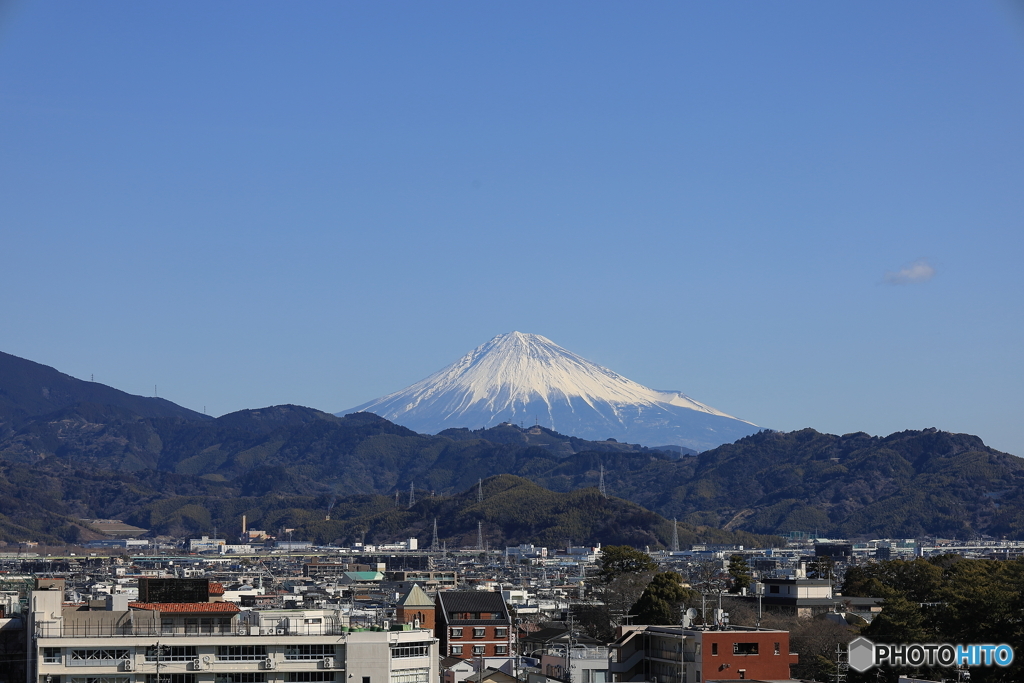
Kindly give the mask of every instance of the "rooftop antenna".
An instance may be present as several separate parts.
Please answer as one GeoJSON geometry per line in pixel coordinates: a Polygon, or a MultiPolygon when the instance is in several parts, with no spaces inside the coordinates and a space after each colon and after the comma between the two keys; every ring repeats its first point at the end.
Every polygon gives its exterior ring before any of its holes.
{"type": "Polygon", "coordinates": [[[156,397],[158,396],[157,389],[157,385],[154,385],[154,397],[156,397]]]}
{"type": "Polygon", "coordinates": [[[672,552],[679,552],[679,546],[678,529],[677,520],[675,517],[673,520],[673,524],[672,547],[671,545],[672,552]]]}
{"type": "Polygon", "coordinates": [[[438,536],[437,523],[437,519],[435,516],[433,523],[433,537],[431,545],[430,550],[434,552],[438,551],[438,536]]]}
{"type": "Polygon", "coordinates": [[[478,479],[478,488],[477,501],[479,502],[483,502],[482,482],[482,478],[478,479]]]}
{"type": "Polygon", "coordinates": [[[411,509],[415,503],[414,482],[410,482],[409,501],[409,508],[411,509]]]}
{"type": "Polygon", "coordinates": [[[604,477],[604,469],[602,463],[600,467],[599,484],[599,492],[604,498],[608,498],[604,477]]]}

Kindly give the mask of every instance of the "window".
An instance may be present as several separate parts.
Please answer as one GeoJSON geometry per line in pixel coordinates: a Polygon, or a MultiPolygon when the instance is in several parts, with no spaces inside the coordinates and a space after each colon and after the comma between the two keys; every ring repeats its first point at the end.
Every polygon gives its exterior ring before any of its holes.
{"type": "Polygon", "coordinates": [[[495,627],[495,638],[504,638],[508,636],[508,627],[495,627]]]}
{"type": "Polygon", "coordinates": [[[500,656],[507,655],[507,645],[495,645],[495,655],[500,656]]]}
{"type": "Polygon", "coordinates": [[[485,645],[473,645],[473,655],[481,655],[485,654],[485,645]]]}
{"type": "Polygon", "coordinates": [[[238,646],[217,646],[217,659],[220,661],[252,661],[264,659],[267,657],[266,645],[240,645],[238,646]]]}
{"type": "Polygon", "coordinates": [[[739,679],[745,679],[746,670],[744,669],[738,669],[739,679]]]}
{"type": "Polygon", "coordinates": [[[711,654],[714,656],[718,656],[718,643],[712,643],[712,650],[711,654]]]}
{"type": "Polygon", "coordinates": [[[391,648],[391,654],[392,658],[422,657],[429,655],[430,642],[418,642],[416,643],[406,643],[391,648]]]}
{"type": "Polygon", "coordinates": [[[185,626],[185,633],[191,634],[198,633],[198,618],[187,618],[184,620],[185,626]]]}
{"type": "MultiPolygon", "coordinates": [[[[162,645],[160,648],[160,662],[173,662],[190,661],[197,658],[197,648],[194,646],[174,646],[162,645]]],[[[153,662],[157,661],[156,650],[155,646],[146,647],[146,652],[145,656],[147,662],[153,662]]]]}
{"type": "Polygon", "coordinates": [[[165,633],[169,633],[174,631],[174,620],[171,618],[161,618],[161,630],[165,633]]]}
{"type": "Polygon", "coordinates": [[[266,673],[247,672],[245,673],[218,673],[216,676],[216,683],[266,683],[266,673]]]}
{"type": "Polygon", "coordinates": [[[46,647],[48,648],[43,648],[43,663],[61,663],[61,648],[46,647]]]}
{"type": "Polygon", "coordinates": [[[473,629],[473,638],[481,638],[485,637],[486,633],[486,628],[482,627],[478,627],[473,629]]]}
{"type": "Polygon", "coordinates": [[[130,683],[129,677],[125,676],[111,675],[106,675],[102,676],[72,677],[67,679],[68,683],[130,683]]]}
{"type": "Polygon", "coordinates": [[[390,683],[429,683],[429,668],[415,668],[413,669],[406,669],[393,671],[390,676],[390,683]]]}
{"type": "Polygon", "coordinates": [[[697,670],[696,673],[696,683],[700,683],[701,681],[701,674],[700,670],[697,670]]]}
{"type": "Polygon", "coordinates": [[[371,677],[367,676],[363,676],[362,679],[362,683],[371,683],[371,677]]]}
{"type": "Polygon", "coordinates": [[[775,641],[774,646],[774,654],[776,655],[780,655],[780,643],[775,641]]]}
{"type": "Polygon", "coordinates": [[[451,630],[451,638],[463,638],[463,628],[456,628],[452,627],[451,630]]]}
{"type": "Polygon", "coordinates": [[[775,585],[771,585],[770,587],[769,585],[769,593],[776,594],[777,594],[781,591],[779,591],[779,586],[775,585]]]}
{"type": "Polygon", "coordinates": [[[312,644],[310,645],[287,645],[285,651],[285,660],[318,660],[328,656],[335,656],[335,646],[332,644],[312,644]]]}
{"type": "Polygon", "coordinates": [[[288,672],[286,680],[289,683],[306,683],[331,681],[335,680],[335,672],[312,671],[310,672],[288,672]]]}
{"type": "Polygon", "coordinates": [[[463,645],[452,645],[451,648],[451,655],[459,655],[463,654],[463,645]]]}
{"type": "Polygon", "coordinates": [[[304,624],[310,625],[315,624],[322,624],[322,618],[307,618],[305,619],[304,620],[304,624]]]}
{"type": "Polygon", "coordinates": [[[733,655],[757,655],[759,651],[759,644],[756,642],[738,642],[733,644],[733,655]]]}
{"type": "Polygon", "coordinates": [[[129,659],[129,649],[75,649],[70,651],[70,656],[67,666],[114,666],[119,661],[129,659]]]}
{"type": "Polygon", "coordinates": [[[196,683],[197,678],[196,674],[166,673],[160,673],[158,681],[157,674],[146,674],[146,683],[196,683]]]}

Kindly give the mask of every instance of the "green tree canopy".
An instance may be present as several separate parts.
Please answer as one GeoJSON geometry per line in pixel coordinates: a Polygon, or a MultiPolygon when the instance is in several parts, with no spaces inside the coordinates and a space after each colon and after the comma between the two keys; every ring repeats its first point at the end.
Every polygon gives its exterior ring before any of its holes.
{"type": "Polygon", "coordinates": [[[729,567],[728,571],[732,579],[730,592],[738,593],[750,586],[752,577],[751,576],[749,566],[744,557],[738,554],[730,555],[729,562],[729,567]]]}
{"type": "Polygon", "coordinates": [[[640,624],[659,624],[663,625],[679,623],[681,615],[679,609],[687,603],[693,604],[700,598],[697,593],[683,586],[681,576],[674,572],[663,572],[655,575],[631,611],[634,615],[634,622],[640,624]]]}
{"type": "Polygon", "coordinates": [[[626,573],[639,573],[651,571],[656,571],[658,567],[648,554],[637,550],[629,546],[622,545],[618,546],[603,546],[600,564],[600,570],[599,575],[604,582],[609,582],[626,573]]]}

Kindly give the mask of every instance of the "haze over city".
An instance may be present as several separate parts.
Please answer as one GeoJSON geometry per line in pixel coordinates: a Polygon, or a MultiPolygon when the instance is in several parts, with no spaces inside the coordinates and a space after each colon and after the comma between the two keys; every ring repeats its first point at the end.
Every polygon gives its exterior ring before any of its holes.
{"type": "Polygon", "coordinates": [[[514,5],[432,4],[95,4],[15,2],[0,6],[0,226],[3,250],[0,350],[136,394],[159,396],[211,415],[287,402],[334,412],[398,390],[438,370],[494,336],[514,330],[537,334],[650,388],[681,391],[729,414],[771,429],[883,433],[929,427],[976,434],[992,447],[1022,456],[1024,191],[1024,11],[1011,2],[909,2],[892,5],[518,3],[514,5]]]}

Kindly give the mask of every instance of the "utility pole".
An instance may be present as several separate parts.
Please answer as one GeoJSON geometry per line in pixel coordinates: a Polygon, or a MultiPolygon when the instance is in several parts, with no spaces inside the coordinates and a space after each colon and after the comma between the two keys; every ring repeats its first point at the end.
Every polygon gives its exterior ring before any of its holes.
{"type": "Polygon", "coordinates": [[[685,672],[685,635],[684,631],[686,620],[686,607],[685,604],[680,605],[680,682],[686,681],[685,672]]]}

